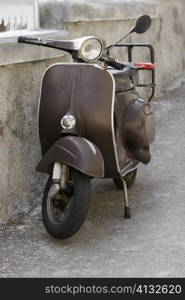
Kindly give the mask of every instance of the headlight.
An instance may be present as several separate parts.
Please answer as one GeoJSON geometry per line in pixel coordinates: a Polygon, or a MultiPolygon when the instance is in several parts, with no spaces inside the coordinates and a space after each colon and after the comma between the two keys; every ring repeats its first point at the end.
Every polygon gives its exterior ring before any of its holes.
{"type": "Polygon", "coordinates": [[[63,129],[68,130],[73,128],[73,126],[74,128],[76,124],[76,120],[74,116],[69,114],[67,115],[65,115],[61,120],[61,125],[63,129]]]}
{"type": "Polygon", "coordinates": [[[85,61],[93,61],[97,59],[101,56],[103,48],[102,43],[99,39],[95,38],[90,38],[86,40],[85,40],[82,45],[80,49],[80,57],[85,61]]]}

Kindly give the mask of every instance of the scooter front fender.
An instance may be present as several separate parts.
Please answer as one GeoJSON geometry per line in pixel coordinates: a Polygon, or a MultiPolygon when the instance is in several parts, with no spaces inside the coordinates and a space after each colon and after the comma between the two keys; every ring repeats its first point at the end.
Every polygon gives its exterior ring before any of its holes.
{"type": "Polygon", "coordinates": [[[53,145],[45,154],[42,159],[39,163],[36,168],[37,171],[45,173],[52,174],[53,168],[53,164],[56,162],[60,162],[72,167],[82,172],[83,173],[92,177],[104,177],[104,161],[101,153],[97,146],[93,143],[86,139],[82,137],[72,136],[66,136],[61,138],[56,142],[53,145]]]}

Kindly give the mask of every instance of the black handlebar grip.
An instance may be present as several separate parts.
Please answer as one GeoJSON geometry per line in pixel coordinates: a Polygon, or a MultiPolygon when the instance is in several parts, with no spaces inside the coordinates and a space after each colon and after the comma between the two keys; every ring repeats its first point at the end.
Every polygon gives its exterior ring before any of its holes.
{"type": "Polygon", "coordinates": [[[25,39],[24,37],[20,36],[18,38],[18,43],[24,43],[25,39]]]}
{"type": "Polygon", "coordinates": [[[125,66],[124,64],[116,62],[117,61],[109,61],[107,62],[109,66],[111,66],[116,69],[119,70],[123,70],[125,66]]]}
{"type": "Polygon", "coordinates": [[[41,43],[41,39],[39,38],[34,38],[23,36],[19,36],[18,39],[18,43],[26,43],[30,44],[28,43],[33,44],[31,43],[36,44],[37,44],[41,43]]]}

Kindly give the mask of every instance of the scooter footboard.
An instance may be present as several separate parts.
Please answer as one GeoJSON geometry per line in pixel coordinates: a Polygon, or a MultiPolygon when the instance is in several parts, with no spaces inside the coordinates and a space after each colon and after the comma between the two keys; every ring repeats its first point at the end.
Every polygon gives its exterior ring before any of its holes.
{"type": "Polygon", "coordinates": [[[104,161],[101,152],[95,144],[84,138],[75,136],[65,136],[60,139],[48,150],[39,163],[36,168],[37,171],[45,173],[52,174],[53,168],[53,164],[56,162],[60,162],[68,165],[82,172],[83,173],[92,177],[104,177],[104,161]]]}

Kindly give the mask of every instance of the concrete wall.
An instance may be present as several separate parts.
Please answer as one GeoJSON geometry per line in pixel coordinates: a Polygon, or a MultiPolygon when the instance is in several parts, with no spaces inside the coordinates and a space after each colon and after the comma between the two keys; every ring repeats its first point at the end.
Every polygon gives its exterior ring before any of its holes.
{"type": "Polygon", "coordinates": [[[48,60],[0,66],[0,154],[0,223],[5,223],[19,220],[24,215],[31,211],[40,201],[46,177],[37,173],[35,168],[41,157],[38,137],[37,124],[37,111],[41,80],[44,70],[51,64],[60,61],[58,58],[48,60]]]}
{"type": "MultiPolygon", "coordinates": [[[[164,88],[172,83],[185,71],[185,21],[184,17],[185,9],[185,0],[102,0],[100,1],[96,0],[92,1],[88,0],[60,0],[56,1],[48,0],[41,0],[41,19],[42,23],[45,28],[51,27],[64,28],[68,31],[70,38],[73,38],[91,34],[95,35],[104,40],[109,44],[122,36],[130,27],[135,18],[143,14],[149,14],[152,18],[152,26],[150,30],[144,34],[140,35],[134,34],[125,40],[125,42],[147,42],[153,44],[155,48],[157,68],[156,72],[157,76],[157,94],[164,90],[164,88]]],[[[137,59],[146,59],[147,55],[141,51],[137,51],[137,59]]],[[[120,50],[118,57],[123,60],[127,59],[123,56],[120,50]]]]}
{"type": "MultiPolygon", "coordinates": [[[[35,50],[34,46],[16,46],[15,37],[7,40],[0,37],[0,151],[0,224],[18,220],[24,215],[30,212],[41,200],[41,195],[46,177],[35,172],[35,167],[40,158],[40,149],[37,132],[37,110],[40,86],[42,75],[46,67],[54,62],[70,60],[68,55],[64,56],[60,53],[50,49],[46,51],[39,47],[35,50]]],[[[83,0],[79,1],[65,0],[40,0],[41,24],[43,29],[58,30],[57,38],[73,38],[90,34],[96,35],[105,40],[108,45],[117,39],[128,30],[134,19],[142,14],[150,14],[153,20],[152,29],[142,36],[134,34],[125,41],[148,42],[155,44],[157,67],[157,93],[161,92],[164,88],[178,78],[185,69],[185,23],[184,18],[185,0],[135,0],[93,1],[83,0]],[[69,32],[64,34],[63,29],[69,32]]],[[[119,58],[125,60],[123,53],[119,51],[119,58]]],[[[139,60],[142,55],[142,51],[136,54],[139,60]]],[[[31,31],[30,35],[37,34],[31,31]]],[[[147,53],[143,57],[147,59],[147,53]]]]}
{"type": "Polygon", "coordinates": [[[156,51],[157,71],[157,76],[158,92],[161,92],[165,88],[174,82],[185,70],[185,20],[184,16],[185,12],[185,0],[175,0],[177,1],[169,0],[159,0],[158,3],[158,15],[156,27],[156,39],[153,40],[155,47],[156,51]]]}

